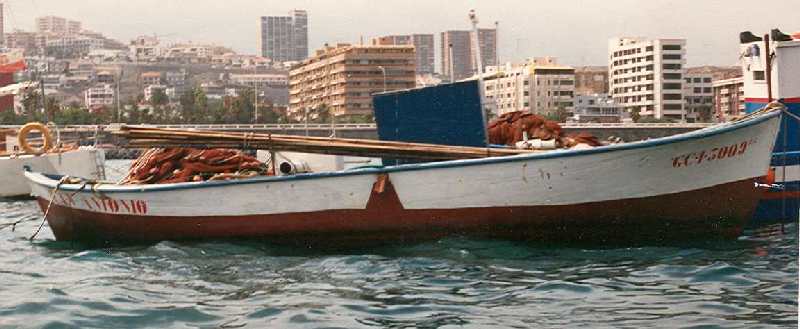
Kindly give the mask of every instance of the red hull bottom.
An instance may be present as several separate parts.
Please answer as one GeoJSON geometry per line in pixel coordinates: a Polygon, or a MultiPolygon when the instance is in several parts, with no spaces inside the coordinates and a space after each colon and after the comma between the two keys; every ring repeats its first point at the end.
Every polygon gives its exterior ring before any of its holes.
{"type": "MultiPolygon", "coordinates": [[[[57,239],[95,243],[123,243],[168,240],[219,238],[262,238],[278,242],[311,243],[317,241],[340,242],[383,242],[389,240],[413,240],[437,238],[450,235],[464,235],[564,243],[600,243],[629,242],[664,243],[679,240],[706,238],[737,238],[763,193],[754,186],[755,178],[698,190],[651,197],[555,206],[501,207],[415,210],[403,209],[390,182],[373,192],[365,210],[334,210],[315,212],[263,215],[192,217],[166,217],[107,214],[69,208],[53,204],[47,219],[57,239]]],[[[39,197],[40,208],[46,209],[48,202],[39,197]]]]}

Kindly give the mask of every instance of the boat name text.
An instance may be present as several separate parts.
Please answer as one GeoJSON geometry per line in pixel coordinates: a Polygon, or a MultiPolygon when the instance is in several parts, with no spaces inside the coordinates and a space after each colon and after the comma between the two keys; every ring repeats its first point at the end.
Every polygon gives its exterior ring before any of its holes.
{"type": "Polygon", "coordinates": [[[147,214],[148,210],[148,204],[146,200],[123,199],[116,199],[107,197],[91,196],[76,196],[70,193],[59,192],[54,195],[53,202],[60,205],[74,208],[79,205],[86,209],[91,211],[111,213],[115,214],[120,213],[139,215],[147,214]]]}
{"type": "Polygon", "coordinates": [[[754,144],[756,140],[753,139],[722,147],[716,147],[708,150],[704,150],[697,152],[692,152],[680,155],[672,158],[672,166],[675,168],[698,165],[704,162],[716,161],[723,159],[737,157],[745,153],[750,145],[754,144]]]}

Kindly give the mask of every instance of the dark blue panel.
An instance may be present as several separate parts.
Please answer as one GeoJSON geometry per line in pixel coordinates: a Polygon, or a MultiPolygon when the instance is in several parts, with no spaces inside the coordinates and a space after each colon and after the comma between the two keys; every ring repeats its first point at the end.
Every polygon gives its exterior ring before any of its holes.
{"type": "MultiPolygon", "coordinates": [[[[784,114],[781,125],[774,148],[774,152],[795,151],[800,151],[800,122],[794,118],[784,114]]],[[[782,99],[777,101],[784,103],[791,114],[800,115],[800,104],[796,103],[787,103],[782,99]]],[[[747,102],[745,111],[749,113],[755,111],[764,107],[768,103],[747,102]]]]}
{"type": "Polygon", "coordinates": [[[485,146],[485,135],[477,80],[472,80],[421,88],[378,94],[373,97],[373,102],[379,139],[389,141],[396,141],[483,147],[485,146]]]}

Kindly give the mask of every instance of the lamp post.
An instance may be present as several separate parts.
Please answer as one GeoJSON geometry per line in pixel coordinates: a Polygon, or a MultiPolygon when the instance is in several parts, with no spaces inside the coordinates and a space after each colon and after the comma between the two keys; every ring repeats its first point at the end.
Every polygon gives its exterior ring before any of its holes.
{"type": "Polygon", "coordinates": [[[304,106],[304,118],[305,124],[304,122],[305,128],[305,135],[308,136],[309,136],[309,129],[308,125],[309,113],[309,109],[307,105],[305,108],[304,106]]]}
{"type": "Polygon", "coordinates": [[[254,88],[254,104],[253,119],[253,123],[256,124],[257,123],[258,113],[258,86],[257,67],[254,63],[254,74],[253,78],[254,88]]]}
{"type": "Polygon", "coordinates": [[[382,66],[378,66],[378,68],[382,71],[383,77],[383,92],[386,92],[386,71],[384,67],[382,66]]]}
{"type": "Polygon", "coordinates": [[[116,121],[119,122],[121,121],[120,98],[120,87],[121,79],[123,78],[124,72],[122,65],[120,65],[120,71],[116,80],[116,113],[115,112],[116,121]]]}

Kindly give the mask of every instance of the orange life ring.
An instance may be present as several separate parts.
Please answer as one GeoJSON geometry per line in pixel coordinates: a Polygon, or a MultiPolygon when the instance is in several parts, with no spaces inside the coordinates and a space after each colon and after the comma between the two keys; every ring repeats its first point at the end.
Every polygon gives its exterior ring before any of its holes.
{"type": "Polygon", "coordinates": [[[52,148],[52,137],[48,128],[43,124],[38,122],[26,123],[19,131],[18,136],[18,142],[21,149],[26,153],[37,154],[41,154],[46,152],[52,148]],[[43,142],[40,147],[34,147],[29,144],[27,139],[31,131],[38,131],[42,136],[43,142]]]}

